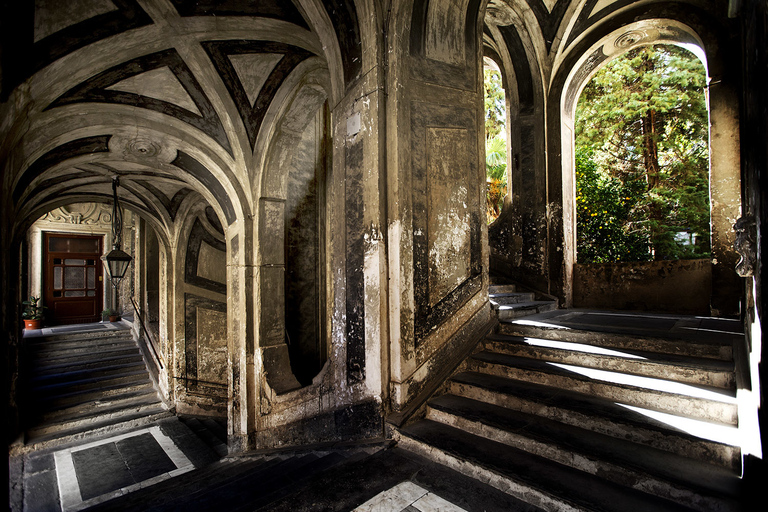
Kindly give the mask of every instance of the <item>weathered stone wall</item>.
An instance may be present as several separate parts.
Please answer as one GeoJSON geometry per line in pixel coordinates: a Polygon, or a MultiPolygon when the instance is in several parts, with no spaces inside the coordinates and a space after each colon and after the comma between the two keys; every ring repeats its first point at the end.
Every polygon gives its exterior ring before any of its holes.
{"type": "Polygon", "coordinates": [[[709,259],[692,260],[639,262],[595,264],[575,264],[573,271],[573,307],[583,308],[628,310],[683,314],[709,315],[710,308],[712,263],[709,259]]]}
{"type": "Polygon", "coordinates": [[[177,381],[177,410],[197,413],[222,415],[226,412],[228,391],[227,292],[226,254],[223,229],[212,209],[197,207],[191,214],[183,259],[184,284],[183,297],[177,295],[177,306],[183,314],[183,351],[176,363],[179,372],[173,376],[177,381]]]}
{"type": "Polygon", "coordinates": [[[473,330],[481,330],[490,319],[487,292],[487,234],[483,212],[485,181],[483,160],[484,135],[482,109],[482,50],[480,42],[483,3],[477,0],[430,2],[417,0],[396,2],[391,15],[388,122],[388,171],[390,294],[392,409],[401,412],[428,390],[461,356],[472,339],[473,330]]]}

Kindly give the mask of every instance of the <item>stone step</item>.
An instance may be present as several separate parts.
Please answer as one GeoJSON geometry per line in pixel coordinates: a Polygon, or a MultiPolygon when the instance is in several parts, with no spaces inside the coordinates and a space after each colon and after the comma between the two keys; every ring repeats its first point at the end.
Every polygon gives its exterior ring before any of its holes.
{"type": "Polygon", "coordinates": [[[51,434],[84,430],[89,430],[91,426],[103,424],[108,421],[117,420],[126,417],[132,417],[147,414],[153,414],[164,408],[157,396],[148,395],[139,399],[114,403],[110,406],[82,412],[71,416],[62,416],[49,420],[37,427],[28,430],[28,438],[39,438],[51,434]]]}
{"type": "Polygon", "coordinates": [[[38,386],[29,391],[33,398],[37,400],[50,399],[67,396],[76,393],[100,389],[107,387],[136,384],[142,382],[149,382],[149,376],[144,365],[129,367],[120,372],[115,374],[89,378],[82,378],[74,380],[38,386]]]}
{"type": "Polygon", "coordinates": [[[83,368],[69,368],[58,373],[51,373],[43,375],[35,375],[30,380],[30,384],[33,390],[39,388],[57,384],[62,384],[78,382],[125,374],[131,372],[145,370],[145,367],[143,359],[114,364],[105,364],[99,367],[83,368]]]}
{"type": "Polygon", "coordinates": [[[733,360],[732,342],[729,338],[709,339],[698,338],[694,335],[687,337],[669,337],[642,335],[626,332],[588,330],[551,325],[546,325],[546,318],[535,322],[527,323],[523,321],[511,323],[500,323],[497,334],[527,337],[560,341],[567,341],[627,350],[634,350],[684,356],[719,359],[729,361],[733,360]]]}
{"type": "Polygon", "coordinates": [[[555,301],[532,301],[513,304],[506,304],[493,306],[497,313],[499,321],[510,320],[530,315],[559,309],[555,301]]]}
{"type": "Polygon", "coordinates": [[[476,479],[486,482],[496,488],[545,511],[613,512],[640,511],[669,512],[691,511],[692,509],[603,479],[498,442],[468,433],[450,426],[429,420],[421,420],[399,429],[398,445],[476,479]]]}
{"type": "Polygon", "coordinates": [[[66,332],[61,328],[52,328],[53,333],[32,337],[26,337],[24,342],[32,344],[39,343],[78,340],[86,340],[94,338],[129,337],[131,336],[130,328],[126,325],[117,328],[109,327],[85,329],[81,328],[72,328],[72,332],[66,332]]]}
{"type": "Polygon", "coordinates": [[[642,351],[600,347],[595,345],[518,336],[490,335],[483,340],[485,349],[492,352],[546,361],[621,372],[634,375],[648,376],[692,384],[716,387],[735,391],[735,371],[733,362],[703,358],[676,356],[642,351]]]}
{"type": "Polygon", "coordinates": [[[153,384],[147,376],[146,378],[139,378],[132,383],[119,382],[109,385],[104,385],[94,388],[71,390],[65,393],[61,393],[54,395],[37,397],[34,403],[36,407],[47,412],[53,411],[86,403],[89,401],[103,400],[107,400],[120,395],[148,390],[154,390],[153,384]]]}
{"type": "Polygon", "coordinates": [[[517,290],[516,284],[490,284],[489,287],[489,294],[515,293],[517,290]]]}
{"type": "Polygon", "coordinates": [[[468,360],[468,370],[486,374],[567,389],[616,401],[622,403],[664,412],[668,412],[728,425],[735,425],[737,421],[737,408],[735,392],[714,388],[710,388],[639,376],[630,376],[623,373],[548,362],[483,351],[475,354],[468,360]]]}
{"type": "Polygon", "coordinates": [[[66,361],[48,365],[37,365],[31,370],[34,374],[34,378],[57,374],[72,371],[79,371],[89,369],[96,369],[108,366],[120,364],[128,364],[136,362],[144,362],[139,350],[135,348],[128,351],[121,351],[111,352],[98,358],[94,358],[84,361],[79,358],[71,358],[66,361]]]}
{"type": "Polygon", "coordinates": [[[463,372],[452,377],[448,384],[447,392],[509,409],[539,416],[606,435],[722,466],[737,471],[741,466],[741,453],[738,443],[738,429],[734,426],[727,426],[673,416],[666,416],[651,410],[639,408],[629,408],[613,401],[564,389],[557,389],[542,385],[472,372],[463,372]]]}
{"type": "Polygon", "coordinates": [[[490,294],[489,296],[492,307],[496,308],[497,306],[530,302],[535,302],[535,297],[533,293],[499,293],[497,294],[490,294]]]}
{"type": "Polygon", "coordinates": [[[132,347],[137,347],[136,342],[130,338],[110,338],[106,339],[97,339],[87,342],[68,342],[66,346],[60,346],[42,345],[29,349],[30,354],[35,360],[42,361],[52,360],[60,358],[99,353],[106,350],[121,349],[132,347]]]}
{"type": "Polygon", "coordinates": [[[455,395],[445,395],[430,401],[426,418],[478,436],[504,444],[636,490],[646,492],[650,491],[656,496],[685,505],[695,505],[698,510],[720,510],[727,507],[727,501],[738,495],[738,476],[732,471],[703,462],[554,421],[455,395]],[[721,497],[727,497],[725,507],[721,497]]]}
{"type": "Polygon", "coordinates": [[[74,428],[70,430],[60,431],[35,437],[27,437],[25,445],[20,451],[28,452],[51,448],[68,444],[85,439],[91,439],[119,433],[149,425],[166,418],[170,418],[174,415],[162,407],[158,407],[143,412],[130,415],[104,419],[98,423],[90,424],[87,429],[74,428]]]}
{"type": "Polygon", "coordinates": [[[72,365],[80,363],[85,364],[92,362],[98,362],[110,358],[129,356],[140,353],[138,347],[134,344],[107,349],[102,349],[88,353],[80,354],[69,354],[65,352],[48,357],[44,360],[40,360],[34,361],[34,368],[44,370],[48,368],[55,367],[72,365]]]}
{"type": "Polygon", "coordinates": [[[98,414],[100,411],[122,406],[130,406],[136,403],[141,403],[147,400],[151,400],[159,402],[156,390],[150,385],[146,385],[133,391],[127,392],[122,392],[113,396],[102,397],[89,399],[72,405],[56,409],[46,411],[42,411],[33,419],[41,423],[52,422],[56,422],[63,418],[73,418],[98,414]]]}

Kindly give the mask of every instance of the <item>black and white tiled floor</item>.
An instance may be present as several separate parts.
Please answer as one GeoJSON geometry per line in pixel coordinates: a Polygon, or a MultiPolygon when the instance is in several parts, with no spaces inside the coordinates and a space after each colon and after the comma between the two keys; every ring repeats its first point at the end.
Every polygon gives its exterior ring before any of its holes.
{"type": "Polygon", "coordinates": [[[184,473],[194,469],[194,465],[174,443],[157,425],[125,434],[53,452],[62,512],[71,512],[85,509],[95,504],[184,473]]]}

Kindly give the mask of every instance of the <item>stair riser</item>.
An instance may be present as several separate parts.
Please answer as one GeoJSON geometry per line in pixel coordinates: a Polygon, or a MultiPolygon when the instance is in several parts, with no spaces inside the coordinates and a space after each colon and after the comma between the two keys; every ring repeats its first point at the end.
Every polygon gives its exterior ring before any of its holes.
{"type": "Polygon", "coordinates": [[[137,394],[121,394],[107,399],[90,401],[44,414],[38,419],[42,422],[51,423],[70,417],[97,414],[102,410],[123,406],[124,407],[130,407],[153,399],[156,403],[160,402],[154,389],[149,389],[137,394]]]}
{"type": "Polygon", "coordinates": [[[109,357],[84,362],[75,360],[69,363],[55,365],[51,365],[46,367],[35,367],[33,370],[35,377],[32,379],[43,378],[47,376],[86,370],[97,370],[101,368],[122,365],[129,365],[135,363],[143,363],[143,359],[138,350],[133,350],[132,353],[123,356],[109,357]]]}
{"type": "Polygon", "coordinates": [[[659,338],[639,337],[629,335],[612,333],[603,333],[591,331],[581,331],[573,329],[548,329],[529,325],[507,324],[500,324],[498,330],[499,334],[515,336],[523,336],[560,341],[568,341],[610,348],[644,351],[650,352],[725,360],[730,361],[733,356],[731,344],[716,345],[697,343],[692,341],[668,340],[659,338]]]}
{"type": "Polygon", "coordinates": [[[82,331],[73,333],[57,334],[51,334],[35,338],[30,338],[30,343],[40,343],[66,341],[88,340],[95,338],[101,339],[120,338],[130,337],[132,332],[128,329],[105,329],[103,330],[95,330],[84,332],[82,331]]]}
{"type": "Polygon", "coordinates": [[[63,396],[46,397],[38,399],[38,402],[48,410],[55,410],[72,406],[94,400],[102,400],[128,393],[136,392],[142,390],[154,389],[151,382],[147,377],[144,381],[138,381],[134,383],[118,385],[97,389],[91,389],[86,391],[69,393],[63,396]]]}
{"type": "Polygon", "coordinates": [[[60,357],[76,356],[83,354],[91,354],[102,351],[109,350],[133,348],[137,348],[136,343],[131,340],[118,340],[106,342],[83,344],[75,344],[65,347],[40,347],[30,351],[30,355],[37,360],[42,361],[49,359],[60,357]]]}
{"type": "Polygon", "coordinates": [[[45,371],[51,368],[80,364],[87,364],[101,361],[106,357],[120,357],[133,356],[139,352],[139,348],[133,345],[122,348],[112,350],[96,351],[91,353],[70,355],[65,353],[42,360],[38,360],[34,361],[34,368],[45,371]]]}
{"type": "Polygon", "coordinates": [[[695,441],[675,435],[674,431],[662,432],[641,428],[636,425],[626,425],[614,422],[599,416],[592,416],[543,404],[512,395],[498,393],[476,386],[463,383],[451,382],[449,389],[450,393],[521,412],[531,414],[614,437],[627,440],[680,455],[719,465],[737,471],[741,466],[741,455],[738,447],[704,441],[695,441]]]}
{"type": "Polygon", "coordinates": [[[609,463],[600,459],[588,457],[559,446],[538,441],[520,434],[493,427],[436,409],[429,407],[427,418],[462,430],[481,437],[508,445],[527,452],[605,479],[623,485],[688,506],[694,506],[696,510],[712,512],[726,510],[725,506],[716,500],[703,498],[690,490],[676,486],[647,474],[609,463]]]}
{"type": "Polygon", "coordinates": [[[558,305],[555,302],[550,304],[546,304],[536,305],[535,307],[527,308],[517,308],[511,309],[501,308],[497,310],[498,318],[500,321],[516,319],[535,314],[556,310],[558,305]]]}
{"type": "Polygon", "coordinates": [[[118,433],[149,425],[164,418],[172,417],[172,412],[164,411],[159,413],[132,419],[127,421],[90,430],[39,441],[33,439],[24,446],[15,451],[14,455],[45,449],[72,443],[81,439],[118,433]]]}
{"type": "Polygon", "coordinates": [[[516,293],[516,285],[512,284],[505,285],[489,285],[489,294],[510,293],[516,293]]]}
{"type": "Polygon", "coordinates": [[[67,383],[113,376],[140,371],[146,369],[142,360],[128,365],[122,365],[97,369],[92,369],[80,370],[53,375],[45,376],[32,379],[31,385],[36,388],[59,384],[67,384],[67,383]]]}
{"type": "Polygon", "coordinates": [[[472,478],[482,481],[514,497],[548,512],[592,512],[587,509],[562,501],[555,496],[533,488],[522,482],[517,481],[469,461],[462,460],[449,453],[410,437],[401,432],[399,432],[398,446],[439,463],[472,478]]]}
{"type": "Polygon", "coordinates": [[[41,387],[36,389],[33,395],[36,399],[41,400],[63,398],[70,395],[101,389],[105,387],[120,386],[127,386],[146,383],[150,382],[149,377],[146,372],[116,377],[88,382],[82,382],[41,387]]]}
{"type": "Polygon", "coordinates": [[[691,384],[708,386],[731,390],[735,389],[735,377],[733,371],[706,371],[699,369],[660,364],[645,361],[547,348],[524,346],[509,343],[486,340],[485,345],[486,349],[493,352],[551,362],[570,364],[579,366],[676,381],[691,384]]]}
{"type": "Polygon", "coordinates": [[[730,425],[735,425],[737,421],[737,408],[735,404],[727,404],[708,400],[625,386],[595,381],[587,381],[569,377],[522,369],[474,360],[469,360],[469,370],[492,375],[566,389],[611,400],[616,402],[698,418],[730,425]]]}
{"type": "Polygon", "coordinates": [[[61,421],[57,423],[43,427],[29,430],[29,436],[32,438],[43,436],[74,429],[79,429],[86,430],[91,426],[95,424],[102,423],[107,420],[118,419],[138,414],[143,414],[150,413],[157,410],[160,404],[159,402],[128,407],[97,416],[67,421],[61,421]]]}
{"type": "Polygon", "coordinates": [[[502,304],[516,304],[526,302],[530,302],[535,300],[534,295],[531,293],[524,294],[519,294],[508,296],[503,295],[495,296],[491,295],[489,298],[493,303],[502,304]]]}

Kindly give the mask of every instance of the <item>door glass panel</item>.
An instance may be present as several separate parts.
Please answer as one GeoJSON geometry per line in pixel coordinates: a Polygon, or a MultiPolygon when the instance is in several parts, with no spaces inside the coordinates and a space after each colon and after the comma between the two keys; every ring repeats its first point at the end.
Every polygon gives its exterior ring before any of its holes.
{"type": "Polygon", "coordinates": [[[84,297],[85,295],[85,291],[80,290],[70,291],[72,290],[68,290],[64,292],[64,296],[67,297],[84,297]]]}
{"type": "Polygon", "coordinates": [[[89,267],[85,270],[87,270],[87,288],[91,289],[95,288],[95,270],[97,270],[93,267],[89,267]]]}
{"type": "Polygon", "coordinates": [[[52,252],[88,253],[99,254],[99,239],[64,238],[53,237],[49,239],[49,251],[52,252]]]}
{"type": "Polygon", "coordinates": [[[87,296],[90,297],[95,297],[96,292],[94,291],[96,290],[88,290],[87,292],[87,296]]]}
{"type": "Polygon", "coordinates": [[[63,288],[63,271],[62,267],[54,267],[53,272],[54,289],[59,289],[63,288]]]}
{"type": "Polygon", "coordinates": [[[85,260],[83,259],[74,259],[70,258],[64,260],[64,264],[66,265],[77,266],[81,266],[85,265],[85,260]]]}
{"type": "Polygon", "coordinates": [[[71,289],[72,288],[85,288],[85,275],[84,268],[80,267],[65,267],[65,288],[71,289]]]}

